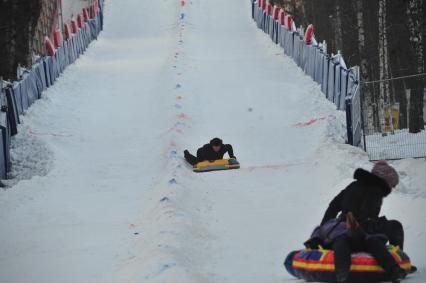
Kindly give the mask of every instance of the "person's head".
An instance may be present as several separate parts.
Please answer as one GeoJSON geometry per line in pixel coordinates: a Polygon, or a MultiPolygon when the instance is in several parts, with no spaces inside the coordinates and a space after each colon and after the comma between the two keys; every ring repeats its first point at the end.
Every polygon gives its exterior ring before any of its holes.
{"type": "Polygon", "coordinates": [[[221,149],[223,144],[222,140],[218,138],[215,138],[210,141],[210,144],[215,152],[219,152],[221,149]]]}
{"type": "Polygon", "coordinates": [[[397,186],[399,182],[399,177],[397,171],[385,161],[381,160],[383,161],[380,161],[376,162],[371,171],[371,173],[377,176],[386,181],[386,182],[389,186],[391,189],[397,186]]]}

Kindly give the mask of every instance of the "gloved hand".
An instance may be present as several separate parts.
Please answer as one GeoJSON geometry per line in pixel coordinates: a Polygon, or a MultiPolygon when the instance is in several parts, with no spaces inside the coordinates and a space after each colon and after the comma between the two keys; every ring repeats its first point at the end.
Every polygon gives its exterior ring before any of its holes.
{"type": "Polygon", "coordinates": [[[305,247],[311,249],[318,249],[320,245],[321,247],[323,244],[323,243],[321,239],[317,237],[315,237],[310,239],[304,243],[305,247]]]}
{"type": "Polygon", "coordinates": [[[348,212],[346,215],[346,221],[347,229],[350,230],[357,230],[359,227],[360,226],[358,222],[354,216],[352,212],[348,212]]]}

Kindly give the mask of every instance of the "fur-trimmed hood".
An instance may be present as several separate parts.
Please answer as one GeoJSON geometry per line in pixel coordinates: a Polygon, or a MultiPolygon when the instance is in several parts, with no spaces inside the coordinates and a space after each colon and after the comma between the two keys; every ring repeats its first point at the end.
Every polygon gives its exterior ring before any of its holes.
{"type": "Polygon", "coordinates": [[[361,168],[358,168],[354,173],[354,179],[364,184],[374,186],[380,187],[385,197],[389,195],[391,193],[391,189],[390,187],[385,180],[361,168]]]}

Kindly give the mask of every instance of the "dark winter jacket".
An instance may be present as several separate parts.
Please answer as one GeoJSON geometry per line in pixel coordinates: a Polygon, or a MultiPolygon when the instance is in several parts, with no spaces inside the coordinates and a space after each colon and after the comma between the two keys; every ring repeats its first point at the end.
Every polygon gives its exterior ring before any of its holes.
{"type": "Polygon", "coordinates": [[[383,198],[390,194],[391,189],[387,183],[382,179],[365,170],[359,168],[355,171],[354,176],[355,181],[353,182],[338,194],[329,205],[321,223],[322,225],[329,220],[337,217],[337,216],[341,211],[343,220],[347,212],[352,212],[362,227],[368,232],[371,222],[377,222],[381,209],[383,198]]]}
{"type": "Polygon", "coordinates": [[[197,158],[199,162],[209,160],[216,160],[223,159],[224,153],[228,152],[230,158],[235,158],[232,146],[229,144],[222,145],[221,149],[219,152],[215,152],[213,149],[212,145],[208,144],[205,144],[205,145],[197,150],[197,158]]]}

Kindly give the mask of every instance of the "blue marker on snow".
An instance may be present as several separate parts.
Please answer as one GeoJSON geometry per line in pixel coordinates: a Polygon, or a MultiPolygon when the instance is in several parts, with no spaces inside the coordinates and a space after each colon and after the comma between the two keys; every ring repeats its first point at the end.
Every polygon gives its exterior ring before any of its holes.
{"type": "Polygon", "coordinates": [[[160,202],[168,202],[171,200],[167,197],[162,197],[164,198],[160,199],[160,202]]]}

